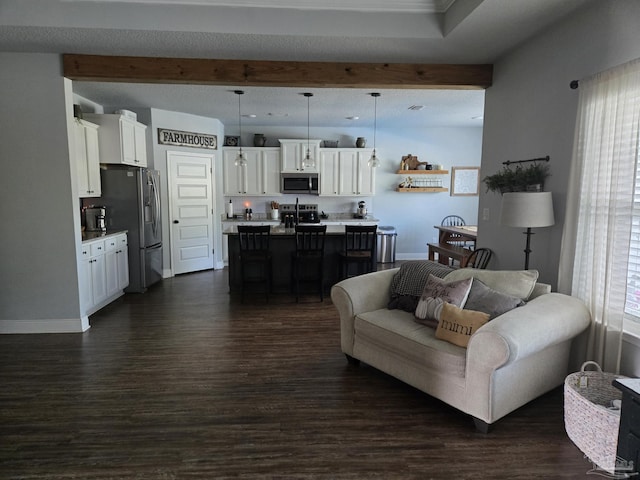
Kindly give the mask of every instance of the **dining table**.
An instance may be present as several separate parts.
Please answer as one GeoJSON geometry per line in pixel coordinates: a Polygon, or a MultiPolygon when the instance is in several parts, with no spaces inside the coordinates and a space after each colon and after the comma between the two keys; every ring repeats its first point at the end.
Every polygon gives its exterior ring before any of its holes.
{"type": "Polygon", "coordinates": [[[477,225],[451,226],[439,225],[433,227],[439,230],[439,234],[438,243],[447,243],[456,244],[460,242],[472,242],[475,249],[475,244],[477,237],[477,225]]]}
{"type": "Polygon", "coordinates": [[[434,226],[438,231],[438,243],[428,243],[428,259],[435,262],[437,256],[437,261],[442,264],[450,265],[452,261],[458,261],[461,268],[466,267],[468,261],[475,247],[477,236],[477,226],[473,225],[455,226],[438,225],[434,226]],[[471,244],[469,248],[466,246],[467,242],[471,244]]]}

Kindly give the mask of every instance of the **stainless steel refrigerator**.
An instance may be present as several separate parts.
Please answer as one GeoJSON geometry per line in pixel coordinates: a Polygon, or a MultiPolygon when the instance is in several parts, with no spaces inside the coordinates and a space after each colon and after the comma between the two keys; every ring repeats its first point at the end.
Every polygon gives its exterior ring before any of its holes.
{"type": "Polygon", "coordinates": [[[107,231],[128,230],[129,274],[129,285],[124,291],[131,293],[142,293],[151,285],[162,279],[162,240],[159,183],[159,172],[145,168],[114,165],[103,165],[101,169],[101,182],[102,194],[100,203],[106,207],[106,217],[107,231]]]}

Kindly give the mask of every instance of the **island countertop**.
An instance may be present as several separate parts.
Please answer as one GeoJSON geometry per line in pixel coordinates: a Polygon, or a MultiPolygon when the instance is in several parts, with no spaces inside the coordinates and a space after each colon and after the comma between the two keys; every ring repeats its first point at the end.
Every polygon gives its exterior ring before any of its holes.
{"type": "MultiPolygon", "coordinates": [[[[273,293],[283,293],[292,291],[292,255],[296,250],[295,229],[291,228],[286,229],[279,224],[270,226],[270,250],[273,268],[272,273],[272,287],[273,293]]],[[[344,249],[345,239],[345,225],[327,225],[325,241],[323,266],[324,272],[324,287],[326,291],[341,278],[339,256],[344,249]]],[[[228,224],[224,226],[223,233],[228,243],[228,272],[230,292],[241,292],[241,276],[239,235],[236,231],[240,221],[233,225],[228,224]]],[[[254,220],[244,222],[243,224],[269,225],[268,223],[254,220]]],[[[375,252],[372,258],[372,268],[374,271],[377,256],[375,252]]],[[[370,224],[375,225],[375,223],[362,221],[370,224]]]]}
{"type": "MultiPolygon", "coordinates": [[[[274,236],[295,236],[295,229],[291,228],[286,228],[280,224],[271,226],[270,234],[274,236]]],[[[345,232],[345,225],[327,225],[326,235],[337,236],[342,236],[345,232]]],[[[223,235],[237,235],[237,225],[227,225],[223,230],[223,235]]],[[[265,222],[256,221],[254,222],[257,226],[262,224],[269,225],[265,222]]],[[[302,224],[305,225],[323,225],[315,223],[316,224],[302,224]]],[[[252,222],[245,222],[244,225],[252,224],[252,222]]]]}

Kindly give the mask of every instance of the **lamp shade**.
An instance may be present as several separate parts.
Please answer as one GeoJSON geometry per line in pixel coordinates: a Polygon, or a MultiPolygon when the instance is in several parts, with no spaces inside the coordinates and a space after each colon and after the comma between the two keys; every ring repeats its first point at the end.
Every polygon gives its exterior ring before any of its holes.
{"type": "Polygon", "coordinates": [[[552,198],[551,192],[509,192],[502,195],[501,224],[514,227],[523,227],[527,228],[552,226],[555,222],[554,217],[552,198]]]}

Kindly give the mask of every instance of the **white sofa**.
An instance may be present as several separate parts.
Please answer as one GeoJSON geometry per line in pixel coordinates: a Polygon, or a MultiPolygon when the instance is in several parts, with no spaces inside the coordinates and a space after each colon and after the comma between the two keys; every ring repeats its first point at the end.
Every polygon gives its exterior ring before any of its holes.
{"type": "MultiPolygon", "coordinates": [[[[341,347],[350,363],[357,364],[362,361],[419,389],[472,416],[477,429],[486,433],[494,422],[540,395],[562,384],[569,371],[569,361],[572,345],[590,325],[590,315],[583,302],[570,296],[550,292],[550,286],[533,282],[533,287],[525,304],[498,316],[481,327],[472,335],[466,349],[436,338],[434,328],[417,323],[412,312],[386,308],[390,300],[392,279],[400,269],[394,268],[343,280],[332,287],[331,297],[340,315],[341,347]]],[[[509,286],[509,279],[499,279],[503,273],[484,270],[462,269],[443,277],[446,282],[451,274],[458,278],[482,276],[482,281],[498,291],[501,284],[509,286]]]]}

